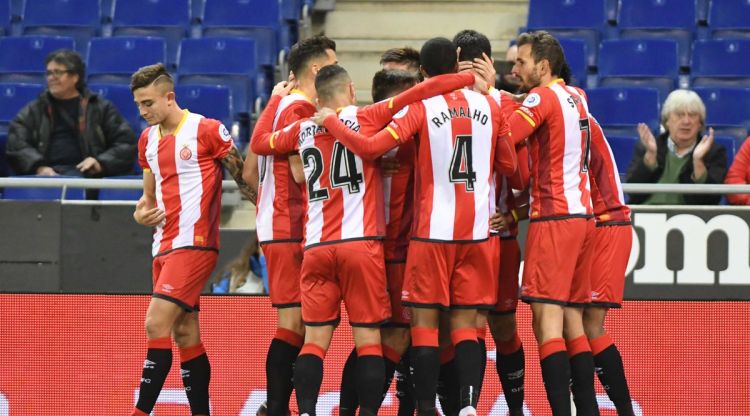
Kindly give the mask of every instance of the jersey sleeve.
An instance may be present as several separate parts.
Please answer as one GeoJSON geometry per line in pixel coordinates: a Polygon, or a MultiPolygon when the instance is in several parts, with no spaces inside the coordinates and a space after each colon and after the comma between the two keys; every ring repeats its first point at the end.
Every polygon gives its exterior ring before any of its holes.
{"type": "Polygon", "coordinates": [[[140,166],[143,171],[151,171],[151,167],[148,163],[145,153],[148,140],[148,134],[150,130],[150,126],[149,128],[144,129],[139,138],[137,147],[138,153],[138,161],[140,166]]]}
{"type": "Polygon", "coordinates": [[[547,93],[547,89],[543,88],[534,88],[528,95],[524,101],[518,108],[514,110],[508,120],[512,134],[513,143],[519,143],[529,137],[547,118],[551,108],[554,97],[550,97],[547,93]]]}
{"type": "MultiPolygon", "coordinates": [[[[750,140],[745,140],[735,158],[729,169],[725,179],[725,184],[749,184],[748,178],[750,178],[750,140]]],[[[746,194],[727,194],[727,199],[730,204],[737,205],[750,205],[750,195],[746,194]]]]}
{"type": "Polygon", "coordinates": [[[518,190],[524,190],[528,187],[530,174],[528,159],[528,147],[524,144],[516,145],[516,150],[518,167],[514,173],[514,174],[509,177],[509,182],[512,188],[518,190]]]}
{"type": "Polygon", "coordinates": [[[387,124],[392,117],[408,105],[429,98],[456,90],[474,84],[474,75],[468,72],[455,74],[446,74],[433,77],[410,88],[391,98],[368,106],[363,108],[358,116],[377,128],[387,124]]]}
{"type": "Polygon", "coordinates": [[[340,141],[349,149],[362,158],[368,160],[373,160],[393,148],[412,139],[413,135],[418,131],[421,121],[420,114],[423,114],[423,107],[419,102],[414,105],[406,107],[396,114],[388,125],[374,136],[368,137],[355,132],[344,125],[335,114],[325,118],[324,125],[335,138],[340,141]]]}
{"type": "Polygon", "coordinates": [[[260,143],[263,138],[266,142],[268,141],[272,132],[273,121],[279,104],[281,100],[281,96],[273,95],[270,99],[257,121],[252,133],[250,141],[251,151],[256,154],[273,154],[271,153],[260,153],[261,147],[260,143]]]}
{"type": "Polygon", "coordinates": [[[287,154],[299,150],[299,143],[300,129],[301,123],[305,120],[299,120],[282,129],[269,134],[264,135],[265,137],[261,139],[259,144],[263,146],[257,154],[287,154]]]}
{"type": "Polygon", "coordinates": [[[234,145],[233,140],[228,130],[220,121],[212,119],[203,119],[201,122],[201,130],[198,139],[207,150],[213,159],[222,159],[227,156],[234,145]]]}

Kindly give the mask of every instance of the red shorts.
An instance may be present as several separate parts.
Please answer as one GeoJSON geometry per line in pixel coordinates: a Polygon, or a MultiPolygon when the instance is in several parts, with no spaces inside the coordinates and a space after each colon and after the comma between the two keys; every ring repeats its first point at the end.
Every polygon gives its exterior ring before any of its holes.
{"type": "Polygon", "coordinates": [[[391,308],[391,318],[388,326],[407,327],[410,325],[411,317],[410,309],[403,306],[401,302],[401,297],[406,263],[401,261],[399,262],[386,262],[386,268],[387,282],[391,308]]]}
{"type": "Polygon", "coordinates": [[[527,237],[522,287],[520,297],[526,302],[542,302],[573,306],[583,306],[591,302],[590,278],[589,278],[592,255],[590,248],[594,227],[594,221],[584,218],[565,218],[567,219],[534,221],[529,224],[527,237]]]}
{"type": "Polygon", "coordinates": [[[625,280],[625,274],[632,247],[632,225],[627,225],[595,226],[592,248],[594,254],[590,272],[592,304],[600,306],[613,307],[621,307],[623,296],[625,280]]]}
{"type": "Polygon", "coordinates": [[[298,307],[301,305],[300,294],[300,280],[303,257],[303,248],[300,242],[275,242],[273,243],[263,243],[261,246],[266,259],[268,273],[269,295],[273,307],[280,308],[298,307]]]}
{"type": "Polygon", "coordinates": [[[491,314],[502,314],[513,313],[516,311],[518,300],[519,275],[521,256],[520,247],[515,237],[509,237],[507,238],[498,238],[500,249],[499,258],[498,289],[497,302],[491,314]]]}
{"type": "Polygon", "coordinates": [[[390,316],[390,303],[388,298],[382,241],[358,240],[319,245],[306,250],[302,266],[301,290],[302,296],[302,317],[305,324],[314,326],[335,325],[340,321],[340,303],[343,298],[351,326],[374,327],[382,325],[390,316]]]}
{"type": "Polygon", "coordinates": [[[218,252],[214,250],[188,249],[177,249],[166,254],[154,257],[152,264],[153,297],[164,299],[173,302],[189,312],[197,311],[199,307],[199,297],[214,269],[218,258],[218,252]]]}
{"type": "Polygon", "coordinates": [[[490,309],[496,304],[497,289],[497,275],[494,274],[492,242],[488,240],[468,243],[430,242],[412,240],[409,244],[402,296],[402,303],[407,306],[427,308],[467,308],[490,309]]]}

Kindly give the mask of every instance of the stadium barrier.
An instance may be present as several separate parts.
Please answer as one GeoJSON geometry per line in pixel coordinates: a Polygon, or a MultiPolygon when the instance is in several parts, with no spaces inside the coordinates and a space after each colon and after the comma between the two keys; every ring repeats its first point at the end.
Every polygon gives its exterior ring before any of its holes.
{"type": "MultiPolygon", "coordinates": [[[[0,337],[0,416],[81,414],[107,416],[128,414],[136,400],[141,369],[146,347],[143,322],[149,297],[132,295],[45,295],[0,294],[0,337]]],[[[747,415],[750,408],[750,382],[747,377],[750,359],[750,302],[631,301],[609,315],[607,327],[623,356],[637,415],[659,416],[724,415],[747,415]]],[[[212,414],[224,416],[253,416],[266,395],[264,365],[266,351],[275,330],[275,315],[266,296],[204,296],[201,301],[202,334],[212,365],[211,398],[212,414]]],[[[336,415],[342,365],[352,347],[345,313],[325,362],[324,379],[317,411],[318,416],[336,415]]],[[[532,335],[529,307],[521,303],[518,312],[520,336],[524,344],[526,356],[526,415],[549,415],[542,383],[536,344],[532,335]]],[[[189,409],[180,379],[179,354],[175,353],[172,369],[153,414],[157,416],[189,415],[189,409]]],[[[494,367],[496,352],[494,344],[488,337],[488,363],[479,408],[479,415],[506,416],[507,409],[494,367]]],[[[597,380],[597,396],[602,416],[617,415],[597,380]]],[[[398,403],[392,388],[384,402],[380,415],[395,415],[398,403]]]]}

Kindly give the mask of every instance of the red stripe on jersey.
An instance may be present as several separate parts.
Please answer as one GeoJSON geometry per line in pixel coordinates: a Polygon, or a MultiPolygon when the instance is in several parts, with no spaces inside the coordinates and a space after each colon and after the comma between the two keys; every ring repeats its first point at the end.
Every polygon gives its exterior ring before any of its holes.
{"type": "Polygon", "coordinates": [[[579,113],[581,122],[588,119],[588,129],[581,127],[581,146],[583,150],[583,156],[580,163],[579,180],[578,187],[581,193],[580,201],[582,206],[587,206],[591,204],[591,197],[586,185],[589,183],[588,178],[588,169],[584,169],[584,166],[588,167],[589,161],[588,159],[590,154],[592,121],[590,120],[588,112],[582,103],[585,97],[581,90],[563,84],[563,88],[573,96],[577,96],[581,98],[576,102],[576,106],[579,113]]]}
{"type": "Polygon", "coordinates": [[[594,213],[597,223],[616,222],[627,222],[631,221],[630,209],[625,203],[622,188],[620,183],[618,170],[610,148],[598,123],[592,119],[590,176],[591,182],[591,196],[594,207],[594,213]]]}
{"type": "Polygon", "coordinates": [[[201,220],[195,224],[194,237],[194,245],[201,246],[218,247],[219,243],[218,228],[220,221],[221,199],[221,182],[222,178],[220,162],[214,156],[209,141],[205,139],[216,135],[220,124],[204,119],[198,125],[197,135],[198,163],[200,168],[202,180],[202,197],[200,203],[201,220]]]}
{"type": "Polygon", "coordinates": [[[416,146],[412,140],[399,147],[395,157],[399,164],[399,170],[390,179],[390,190],[386,208],[388,212],[388,221],[386,227],[386,239],[384,243],[385,260],[402,260],[406,258],[406,253],[411,232],[414,201],[414,162],[416,146]]]}
{"type": "MultiPolygon", "coordinates": [[[[467,190],[467,184],[463,182],[454,183],[455,197],[455,211],[453,233],[453,240],[473,240],[473,226],[475,210],[475,204],[473,192],[467,190]]],[[[473,138],[472,135],[473,131],[471,118],[455,117],[451,119],[452,133],[451,139],[453,143],[454,155],[462,149],[457,149],[456,142],[458,136],[468,135],[470,142],[473,138]]],[[[456,99],[448,102],[448,107],[461,107],[468,108],[469,106],[463,94],[456,94],[456,99]]],[[[467,172],[472,168],[465,165],[467,155],[464,152],[464,158],[461,163],[461,172],[467,172]]]]}
{"type": "Polygon", "coordinates": [[[179,234],[179,229],[181,206],[180,189],[175,157],[175,135],[160,137],[158,144],[158,161],[160,174],[162,178],[161,189],[164,207],[164,211],[174,215],[167,215],[160,247],[158,252],[163,252],[171,249],[173,239],[179,234]]]}
{"type": "MultiPolygon", "coordinates": [[[[428,122],[427,117],[422,117],[420,130],[420,134],[415,137],[415,142],[417,146],[417,162],[415,172],[415,194],[413,224],[412,228],[415,236],[430,236],[430,217],[429,213],[432,212],[432,205],[434,189],[432,185],[433,178],[432,165],[432,152],[428,135],[428,122]]],[[[424,106],[421,102],[413,105],[410,111],[418,112],[424,114],[425,110],[424,106]]]]}

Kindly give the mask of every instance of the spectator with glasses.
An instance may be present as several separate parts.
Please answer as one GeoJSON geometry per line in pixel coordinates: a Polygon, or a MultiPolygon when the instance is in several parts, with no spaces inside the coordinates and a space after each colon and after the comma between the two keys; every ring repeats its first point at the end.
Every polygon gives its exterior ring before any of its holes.
{"type": "Polygon", "coordinates": [[[136,137],[130,126],[111,102],[87,89],[85,81],[85,66],[79,54],[71,50],[61,49],[49,54],[46,59],[46,73],[47,89],[36,99],[21,109],[9,126],[7,146],[7,157],[14,172],[21,175],[102,177],[127,174],[133,171],[136,152],[136,137]]]}

